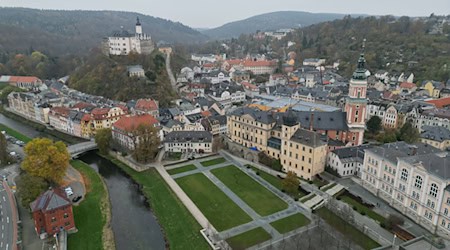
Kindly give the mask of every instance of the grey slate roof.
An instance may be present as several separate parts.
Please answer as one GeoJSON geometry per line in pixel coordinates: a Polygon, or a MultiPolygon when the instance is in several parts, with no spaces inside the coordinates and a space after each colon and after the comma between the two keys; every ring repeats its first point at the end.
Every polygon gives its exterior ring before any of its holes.
{"type": "Polygon", "coordinates": [[[212,135],[210,132],[204,131],[175,131],[168,133],[165,137],[164,141],[165,143],[186,142],[212,142],[212,135]]]}
{"type": "Polygon", "coordinates": [[[43,212],[52,210],[69,205],[71,204],[69,200],[65,197],[63,192],[59,190],[55,190],[51,189],[45,192],[39,196],[36,200],[31,203],[30,205],[32,212],[40,210],[45,211],[43,212]]]}
{"type": "Polygon", "coordinates": [[[258,109],[254,108],[242,107],[243,108],[239,108],[232,112],[231,111],[231,115],[240,116],[246,115],[247,114],[254,118],[257,121],[266,124],[271,124],[275,122],[276,121],[270,113],[265,111],[262,111],[258,109]]]}
{"type": "Polygon", "coordinates": [[[332,151],[332,153],[336,154],[342,162],[351,161],[357,161],[362,162],[364,158],[365,152],[365,150],[370,148],[374,146],[371,145],[360,145],[362,146],[348,147],[340,148],[332,151]]]}
{"type": "Polygon", "coordinates": [[[433,154],[421,155],[404,158],[400,159],[412,165],[419,164],[423,166],[429,173],[446,180],[450,179],[450,153],[444,153],[440,154],[433,154]]]}
{"type": "Polygon", "coordinates": [[[312,126],[314,130],[336,130],[340,131],[349,130],[346,121],[346,112],[338,111],[332,112],[310,111],[294,111],[295,115],[296,113],[297,121],[301,123],[301,127],[305,128],[309,128],[311,124],[311,117],[313,118],[312,122],[312,126]]]}
{"type": "Polygon", "coordinates": [[[421,143],[409,144],[403,141],[397,141],[399,142],[388,143],[381,146],[377,146],[366,150],[367,152],[371,152],[386,159],[387,160],[395,164],[397,163],[398,158],[403,157],[407,157],[417,155],[423,155],[433,153],[438,153],[442,151],[434,147],[427,144],[421,143]]]}
{"type": "Polygon", "coordinates": [[[322,142],[320,135],[312,131],[307,130],[303,129],[298,129],[290,139],[295,142],[303,144],[314,148],[322,146],[327,144],[323,140],[322,142]]]}
{"type": "Polygon", "coordinates": [[[423,126],[422,129],[423,131],[420,136],[422,138],[437,141],[442,142],[446,140],[450,140],[450,130],[446,128],[438,126],[423,126]]]}

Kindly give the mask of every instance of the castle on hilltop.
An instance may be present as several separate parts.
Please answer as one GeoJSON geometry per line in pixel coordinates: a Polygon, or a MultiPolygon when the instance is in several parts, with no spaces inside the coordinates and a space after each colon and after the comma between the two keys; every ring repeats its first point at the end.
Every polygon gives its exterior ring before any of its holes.
{"type": "Polygon", "coordinates": [[[115,31],[108,37],[104,39],[103,44],[103,50],[105,54],[114,55],[127,55],[132,52],[140,54],[150,54],[154,50],[155,46],[151,38],[151,36],[142,32],[142,26],[138,16],[136,24],[135,33],[136,34],[132,34],[125,30],[121,26],[121,30],[115,31]]]}

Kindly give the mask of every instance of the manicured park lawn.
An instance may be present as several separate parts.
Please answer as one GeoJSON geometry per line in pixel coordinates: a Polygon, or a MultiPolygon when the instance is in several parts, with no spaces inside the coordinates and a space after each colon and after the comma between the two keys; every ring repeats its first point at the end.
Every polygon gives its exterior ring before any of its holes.
{"type": "Polygon", "coordinates": [[[189,165],[188,165],[177,168],[169,170],[166,171],[171,175],[172,175],[185,172],[197,169],[195,165],[191,164],[189,165]]]}
{"type": "Polygon", "coordinates": [[[365,214],[365,215],[381,223],[381,222],[385,222],[386,219],[382,216],[371,209],[365,206],[364,205],[348,196],[344,195],[341,195],[340,197],[342,201],[346,202],[348,204],[352,207],[356,207],[357,210],[360,214],[363,210],[365,214]]]}
{"type": "Polygon", "coordinates": [[[212,224],[218,231],[222,231],[251,221],[250,215],[248,215],[224,193],[202,173],[198,173],[176,179],[176,181],[212,224]]]}
{"type": "Polygon", "coordinates": [[[226,240],[231,247],[232,249],[236,250],[245,249],[271,239],[271,238],[270,234],[266,232],[263,228],[259,227],[243,233],[230,238],[226,240]]]}
{"type": "Polygon", "coordinates": [[[6,126],[6,125],[0,123],[0,131],[4,131],[9,135],[13,137],[26,143],[32,140],[32,139],[27,136],[26,136],[15,130],[6,126]]]}
{"type": "Polygon", "coordinates": [[[317,215],[318,215],[322,218],[331,226],[344,235],[349,239],[360,246],[365,249],[371,249],[381,246],[379,244],[363,233],[335,214],[326,208],[324,207],[316,210],[317,215]]]}
{"type": "Polygon", "coordinates": [[[320,189],[324,192],[325,192],[330,189],[331,189],[337,185],[337,183],[334,183],[330,185],[322,189],[320,189]]]}
{"type": "Polygon", "coordinates": [[[259,176],[265,180],[278,189],[282,190],[282,186],[281,179],[265,172],[254,167],[251,167],[251,169],[257,173],[259,173],[259,176]]]}
{"type": "Polygon", "coordinates": [[[201,165],[205,167],[216,165],[226,162],[226,160],[222,157],[218,158],[217,158],[210,160],[201,162],[201,165]]]}
{"type": "Polygon", "coordinates": [[[234,166],[228,166],[222,168],[211,170],[212,173],[255,211],[262,216],[269,215],[285,209],[289,206],[273,193],[261,185],[249,176],[234,166]]]}
{"type": "Polygon", "coordinates": [[[328,184],[328,181],[324,180],[321,180],[317,178],[313,180],[313,184],[317,186],[319,188],[323,186],[328,184]]]}
{"type": "Polygon", "coordinates": [[[82,161],[71,161],[71,165],[80,172],[85,179],[87,194],[79,206],[74,206],[73,209],[75,222],[78,232],[74,234],[70,234],[68,238],[68,249],[78,249],[82,250],[89,249],[103,249],[102,238],[103,232],[103,228],[106,222],[106,216],[102,210],[102,204],[109,206],[109,202],[108,197],[100,176],[95,171],[82,161]]]}
{"type": "Polygon", "coordinates": [[[281,234],[283,234],[291,231],[309,224],[310,220],[300,213],[295,214],[276,221],[271,223],[270,224],[281,234]]]}
{"type": "Polygon", "coordinates": [[[170,188],[159,174],[156,169],[152,168],[142,172],[135,171],[116,159],[108,157],[112,162],[126,172],[134,181],[143,186],[143,192],[150,203],[152,210],[163,228],[166,237],[169,244],[170,249],[177,249],[181,250],[188,249],[211,249],[200,233],[201,227],[172,190],[170,188]]]}

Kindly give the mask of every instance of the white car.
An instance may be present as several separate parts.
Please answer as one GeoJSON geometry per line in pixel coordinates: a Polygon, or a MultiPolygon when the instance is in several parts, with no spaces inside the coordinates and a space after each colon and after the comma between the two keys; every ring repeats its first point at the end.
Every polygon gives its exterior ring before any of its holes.
{"type": "Polygon", "coordinates": [[[71,187],[67,187],[66,189],[65,187],[65,191],[68,196],[70,196],[74,194],[72,188],[71,187]]]}

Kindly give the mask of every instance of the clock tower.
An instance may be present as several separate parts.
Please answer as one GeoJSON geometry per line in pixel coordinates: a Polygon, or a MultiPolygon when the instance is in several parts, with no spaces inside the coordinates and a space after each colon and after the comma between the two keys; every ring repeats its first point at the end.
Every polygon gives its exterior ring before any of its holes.
{"type": "Polygon", "coordinates": [[[346,135],[345,141],[353,145],[361,145],[363,142],[364,133],[365,129],[365,121],[367,101],[366,97],[367,91],[367,78],[365,66],[365,60],[363,52],[359,58],[357,68],[353,74],[349,84],[349,91],[345,106],[345,111],[347,115],[347,124],[349,129],[346,135]]]}

